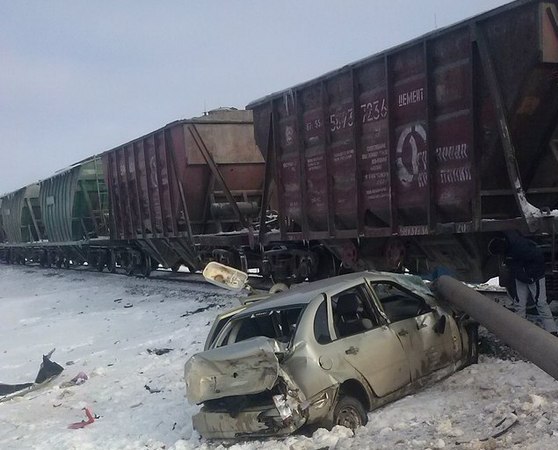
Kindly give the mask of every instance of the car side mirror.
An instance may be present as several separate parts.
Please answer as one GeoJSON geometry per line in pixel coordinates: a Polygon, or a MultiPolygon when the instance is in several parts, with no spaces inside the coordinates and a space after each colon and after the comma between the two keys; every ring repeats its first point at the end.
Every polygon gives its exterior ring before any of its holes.
{"type": "Polygon", "coordinates": [[[215,262],[210,262],[205,267],[202,274],[207,281],[219,287],[234,291],[239,291],[247,286],[248,274],[237,269],[215,262]]]}

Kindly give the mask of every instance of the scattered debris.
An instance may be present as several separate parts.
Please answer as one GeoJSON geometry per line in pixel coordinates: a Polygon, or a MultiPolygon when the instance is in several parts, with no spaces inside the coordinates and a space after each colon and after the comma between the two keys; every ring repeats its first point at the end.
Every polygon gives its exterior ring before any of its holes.
{"type": "Polygon", "coordinates": [[[154,354],[158,356],[168,353],[174,350],[175,349],[169,348],[157,348],[149,349],[148,347],[147,352],[150,354],[154,354]]]}
{"type": "Polygon", "coordinates": [[[66,366],[70,366],[75,364],[75,362],[71,360],[69,362],[68,360],[65,364],[66,366]]]}
{"type": "Polygon", "coordinates": [[[64,382],[60,384],[60,388],[66,388],[74,386],[83,384],[87,379],[88,381],[88,375],[84,372],[80,371],[76,376],[69,381],[64,382]]]}
{"type": "Polygon", "coordinates": [[[47,355],[43,355],[43,359],[38,373],[34,382],[15,384],[8,384],[0,383],[0,402],[6,401],[17,396],[22,396],[30,392],[43,387],[59,375],[64,369],[64,368],[55,362],[51,361],[50,358],[55,350],[54,348],[47,355]]]}
{"type": "Polygon", "coordinates": [[[87,418],[87,420],[81,420],[83,421],[73,423],[68,426],[68,429],[80,429],[91,424],[95,422],[95,420],[100,418],[100,416],[96,415],[93,414],[89,408],[86,407],[81,409],[86,412],[85,413],[87,418]]]}
{"type": "Polygon", "coordinates": [[[63,277],[63,274],[61,274],[57,272],[46,272],[48,273],[43,273],[43,276],[46,277],[63,277]]]}
{"type": "Polygon", "coordinates": [[[201,307],[193,311],[186,312],[186,313],[180,316],[181,317],[187,317],[191,315],[206,311],[219,305],[216,303],[209,303],[209,304],[203,307],[201,307]]]}
{"type": "Polygon", "coordinates": [[[63,389],[57,397],[57,398],[61,400],[67,397],[73,396],[74,394],[74,392],[67,389],[63,389]]]}
{"type": "Polygon", "coordinates": [[[479,326],[479,354],[495,357],[504,360],[518,361],[521,360],[527,360],[523,357],[515,350],[510,347],[486,328],[479,326]]]}
{"type": "Polygon", "coordinates": [[[513,411],[500,420],[494,425],[493,429],[489,431],[484,433],[482,437],[477,437],[464,440],[457,441],[456,445],[466,444],[474,440],[477,440],[482,442],[497,438],[508,432],[514,425],[518,423],[518,418],[514,410],[513,411]]]}
{"type": "Polygon", "coordinates": [[[144,385],[144,387],[148,392],[153,393],[159,393],[163,391],[160,389],[156,389],[152,388],[148,385],[144,385]]]}
{"type": "Polygon", "coordinates": [[[129,308],[133,307],[133,304],[131,303],[126,303],[125,305],[124,303],[124,308],[129,308]]]}
{"type": "Polygon", "coordinates": [[[123,299],[122,298],[118,298],[113,301],[113,302],[117,303],[122,301],[123,299]]]}

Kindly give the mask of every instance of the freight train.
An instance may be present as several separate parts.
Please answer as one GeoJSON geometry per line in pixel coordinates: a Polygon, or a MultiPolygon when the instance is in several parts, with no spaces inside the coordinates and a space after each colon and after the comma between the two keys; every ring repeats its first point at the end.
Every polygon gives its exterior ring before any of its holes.
{"type": "Polygon", "coordinates": [[[244,269],[254,268],[278,281],[297,281],[368,268],[406,270],[425,275],[441,267],[464,280],[479,282],[498,275],[499,259],[488,252],[489,241],[504,230],[517,229],[534,237],[547,252],[549,291],[557,292],[556,239],[558,196],[558,1],[520,0],[429,34],[249,104],[246,111],[219,110],[199,118],[175,122],[134,141],[84,161],[44,181],[3,197],[0,206],[4,242],[0,248],[1,259],[17,262],[35,260],[44,265],[84,263],[114,271],[117,265],[145,275],[155,266],[177,268],[181,263],[196,271],[210,259],[244,269]]]}
{"type": "Polygon", "coordinates": [[[254,142],[252,112],[221,108],[198,118],[176,121],[137,139],[80,162],[46,179],[0,198],[0,215],[5,241],[0,247],[0,257],[6,262],[21,263],[36,262],[44,266],[66,267],[85,264],[114,272],[119,265],[129,274],[147,275],[159,265],[176,270],[182,265],[198,271],[207,260],[216,259],[229,264],[247,266],[247,257],[241,250],[245,247],[250,248],[250,238],[259,212],[265,167],[264,161],[254,142]]]}

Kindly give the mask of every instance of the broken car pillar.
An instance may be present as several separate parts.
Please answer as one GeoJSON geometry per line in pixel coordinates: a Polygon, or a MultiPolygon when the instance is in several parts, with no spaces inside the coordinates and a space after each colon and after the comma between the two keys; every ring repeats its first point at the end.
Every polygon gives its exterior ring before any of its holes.
{"type": "Polygon", "coordinates": [[[558,380],[558,339],[541,328],[494,302],[458,281],[448,276],[442,276],[434,283],[433,288],[441,298],[467,314],[484,326],[507,344],[554,378],[558,380]]]}

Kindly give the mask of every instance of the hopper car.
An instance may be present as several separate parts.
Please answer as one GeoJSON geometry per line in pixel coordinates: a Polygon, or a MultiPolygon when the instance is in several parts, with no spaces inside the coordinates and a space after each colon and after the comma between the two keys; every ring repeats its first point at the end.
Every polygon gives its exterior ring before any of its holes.
{"type": "Polygon", "coordinates": [[[265,161],[254,143],[251,111],[220,108],[201,117],[173,122],[158,130],[78,163],[49,178],[1,197],[0,212],[4,241],[0,246],[0,259],[15,263],[37,262],[44,266],[68,267],[72,264],[87,264],[101,270],[115,271],[119,265],[129,274],[149,275],[151,270],[159,265],[177,270],[182,264],[196,271],[208,260],[215,259],[228,264],[247,268],[252,258],[254,224],[259,216],[265,161]]]}
{"type": "MultiPolygon", "coordinates": [[[[288,263],[290,250],[300,253],[299,242],[308,243],[302,273],[313,273],[333,266],[319,258],[324,249],[349,270],[372,268],[387,270],[407,269],[424,274],[442,268],[464,280],[479,282],[498,275],[498,259],[487,252],[489,241],[504,230],[517,229],[536,238],[548,256],[550,289],[556,291],[555,237],[558,196],[558,2],[520,0],[355,62],[306,82],[275,93],[250,103],[247,108],[254,112],[255,139],[267,161],[264,194],[265,204],[274,186],[277,200],[278,226],[275,239],[285,243],[273,256],[288,263]]],[[[262,226],[259,233],[273,232],[262,226]]]]}

